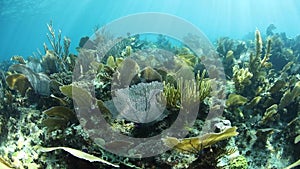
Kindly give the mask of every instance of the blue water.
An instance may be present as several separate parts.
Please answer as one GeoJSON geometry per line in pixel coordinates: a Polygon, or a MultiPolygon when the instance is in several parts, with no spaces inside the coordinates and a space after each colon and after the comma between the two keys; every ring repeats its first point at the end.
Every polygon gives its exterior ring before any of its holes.
{"type": "Polygon", "coordinates": [[[0,59],[8,59],[14,55],[21,55],[25,57],[31,56],[38,49],[43,50],[43,43],[47,41],[46,35],[47,31],[46,23],[52,20],[55,30],[62,29],[62,35],[71,38],[71,51],[74,52],[82,36],[89,36],[93,34],[93,29],[103,25],[123,16],[143,12],[159,12],[171,14],[185,19],[198,27],[212,42],[221,37],[228,36],[232,38],[241,38],[248,33],[253,31],[257,28],[264,33],[269,24],[273,24],[277,27],[276,31],[283,32],[292,37],[298,35],[300,31],[300,0],[162,0],[69,0],[0,0],[0,59]]]}

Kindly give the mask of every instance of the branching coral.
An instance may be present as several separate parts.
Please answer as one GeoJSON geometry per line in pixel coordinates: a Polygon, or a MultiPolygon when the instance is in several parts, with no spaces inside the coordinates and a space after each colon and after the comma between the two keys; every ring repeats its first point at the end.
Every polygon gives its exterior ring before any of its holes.
{"type": "Polygon", "coordinates": [[[179,90],[177,89],[176,88],[173,84],[168,83],[166,84],[165,80],[163,84],[164,86],[163,93],[163,97],[164,97],[167,103],[167,106],[170,107],[176,108],[180,108],[180,99],[181,95],[179,90]]]}
{"type": "Polygon", "coordinates": [[[267,42],[266,49],[264,53],[264,57],[262,58],[263,45],[261,36],[259,31],[257,30],[256,29],[255,36],[255,44],[256,48],[255,50],[255,54],[251,53],[250,56],[249,63],[246,65],[249,67],[244,68],[240,68],[240,66],[236,64],[233,68],[233,81],[234,81],[237,92],[241,94],[244,93],[251,97],[253,97],[261,91],[257,91],[263,86],[267,86],[264,84],[268,82],[265,81],[265,74],[266,76],[268,69],[269,69],[273,66],[272,65],[269,61],[271,54],[271,39],[268,39],[267,42]],[[247,88],[247,91],[245,91],[245,88],[247,88]]]}
{"type": "Polygon", "coordinates": [[[257,29],[255,33],[256,41],[256,50],[255,55],[251,54],[250,57],[249,66],[249,70],[253,75],[253,77],[252,82],[256,82],[252,84],[258,83],[257,82],[258,79],[259,81],[262,77],[260,76],[264,75],[265,70],[263,69],[271,67],[270,66],[270,63],[266,62],[269,60],[271,49],[271,39],[268,39],[267,45],[264,58],[263,59],[261,58],[263,46],[262,48],[262,39],[259,31],[257,29]]]}
{"type": "Polygon", "coordinates": [[[179,52],[175,58],[175,63],[178,65],[190,66],[193,69],[194,68],[196,63],[197,63],[197,58],[189,49],[185,47],[186,48],[184,48],[180,51],[179,52]]]}
{"type": "Polygon", "coordinates": [[[18,62],[20,64],[26,64],[26,60],[21,56],[16,55],[12,57],[11,60],[18,62]]]}
{"type": "Polygon", "coordinates": [[[206,97],[210,96],[211,88],[210,80],[206,79],[205,80],[205,75],[206,71],[203,71],[201,75],[199,71],[197,74],[195,80],[184,80],[183,77],[180,77],[177,82],[177,87],[176,87],[172,84],[168,83],[164,83],[164,92],[163,96],[166,98],[167,104],[168,105],[172,107],[178,108],[180,107],[187,106],[191,105],[195,103],[200,103],[204,101],[206,97]]]}
{"type": "Polygon", "coordinates": [[[233,68],[233,80],[235,85],[235,89],[236,89],[238,93],[242,93],[244,91],[245,87],[250,85],[251,83],[251,79],[253,76],[253,75],[249,70],[248,68],[239,68],[238,64],[237,66],[236,64],[233,68]]]}
{"type": "MultiPolygon", "coordinates": [[[[61,41],[61,30],[58,30],[58,34],[55,33],[55,30],[54,30],[52,21],[50,21],[50,22],[47,26],[49,33],[47,33],[47,37],[49,42],[51,45],[54,52],[64,60],[66,59],[69,53],[69,49],[70,45],[71,42],[69,38],[65,37],[64,36],[63,43],[64,46],[62,46],[61,41]]],[[[47,49],[46,44],[44,44],[45,50],[46,52],[48,48],[47,49]]]]}
{"type": "MultiPolygon", "coordinates": [[[[56,71],[72,71],[74,67],[76,57],[73,56],[76,56],[69,53],[69,49],[71,41],[69,38],[65,37],[63,39],[63,44],[61,44],[61,39],[62,39],[61,35],[61,31],[60,29],[56,35],[56,33],[53,27],[52,21],[50,21],[50,22],[47,26],[49,33],[47,33],[47,37],[50,44],[52,48],[52,51],[51,51],[53,54],[52,61],[55,60],[56,67],[51,67],[51,69],[57,68],[56,69],[56,71]]],[[[47,60],[44,58],[47,58],[47,52],[51,52],[50,51],[47,46],[45,42],[44,44],[44,48],[46,55],[42,57],[45,59],[41,63],[48,64],[47,60]]]]}
{"type": "Polygon", "coordinates": [[[261,61],[260,67],[270,67],[271,65],[271,63],[266,61],[270,60],[269,59],[271,55],[271,39],[269,39],[268,38],[267,43],[266,49],[264,57],[261,61]]]}
{"type": "Polygon", "coordinates": [[[189,105],[195,103],[199,102],[199,103],[204,101],[205,98],[208,97],[211,91],[210,81],[208,79],[204,79],[205,71],[204,71],[200,77],[200,73],[197,74],[196,79],[195,81],[189,80],[183,80],[183,78],[180,78],[178,84],[178,88],[181,92],[181,103],[189,105]]]}

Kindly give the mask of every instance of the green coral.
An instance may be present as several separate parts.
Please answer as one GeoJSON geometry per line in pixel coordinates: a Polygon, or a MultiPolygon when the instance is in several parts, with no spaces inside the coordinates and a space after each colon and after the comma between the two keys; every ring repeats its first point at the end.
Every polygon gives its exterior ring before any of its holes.
{"type": "Polygon", "coordinates": [[[296,99],[296,96],[297,98],[300,94],[300,81],[298,81],[295,85],[293,89],[291,90],[287,90],[284,94],[280,101],[279,106],[280,110],[281,109],[287,106],[296,99]]]}
{"type": "MultiPolygon", "coordinates": [[[[48,29],[47,38],[53,50],[49,50],[45,42],[44,45],[44,49],[46,53],[43,57],[42,63],[43,69],[45,65],[46,70],[45,71],[50,74],[54,72],[72,71],[74,67],[76,58],[78,58],[74,55],[69,53],[70,43],[71,45],[71,41],[68,37],[63,37],[63,45],[62,42],[62,37],[61,30],[59,30],[56,34],[56,32],[53,26],[52,21],[50,21],[50,23],[46,25],[48,29]]],[[[42,56],[41,52],[39,51],[38,51],[40,56],[42,56]]]]}
{"type": "Polygon", "coordinates": [[[251,109],[257,105],[260,101],[262,98],[261,96],[258,96],[254,98],[248,103],[247,103],[246,107],[247,109],[251,109]]]}
{"type": "Polygon", "coordinates": [[[178,151],[184,153],[195,153],[195,154],[205,148],[209,147],[218,142],[238,135],[239,133],[235,130],[237,130],[237,127],[229,127],[226,129],[218,133],[208,133],[201,136],[186,138],[182,139],[178,139],[174,137],[167,137],[162,139],[165,145],[178,151]]]}
{"type": "Polygon", "coordinates": [[[261,67],[260,66],[261,59],[262,45],[262,40],[259,30],[256,30],[255,34],[256,42],[255,42],[256,44],[256,48],[255,55],[252,53],[251,52],[250,59],[249,68],[250,72],[254,74],[255,78],[256,78],[259,72],[261,67]]]}
{"type": "Polygon", "coordinates": [[[44,111],[43,113],[47,115],[47,118],[42,121],[42,125],[43,123],[48,129],[48,131],[53,131],[57,129],[63,129],[67,127],[69,122],[70,123],[72,124],[75,123],[77,120],[76,115],[73,111],[66,107],[60,106],[56,106],[44,111]]]}
{"type": "Polygon", "coordinates": [[[173,84],[167,83],[164,80],[163,85],[164,86],[163,93],[163,99],[164,97],[168,107],[179,108],[180,108],[180,92],[173,84]]]}
{"type": "Polygon", "coordinates": [[[210,95],[211,89],[211,81],[207,79],[204,77],[206,72],[207,71],[203,71],[201,75],[200,72],[197,73],[195,81],[190,79],[188,80],[183,79],[183,77],[178,78],[177,83],[177,87],[176,87],[172,84],[164,82],[164,90],[163,95],[169,106],[174,107],[178,107],[176,108],[187,106],[193,104],[193,103],[202,102],[210,95]]]}
{"type": "Polygon", "coordinates": [[[251,79],[253,76],[253,75],[249,70],[248,68],[239,68],[238,64],[237,66],[236,64],[233,68],[233,79],[235,86],[236,90],[240,93],[242,93],[246,86],[249,86],[251,83],[251,79]]]}
{"type": "Polygon", "coordinates": [[[247,104],[248,99],[240,95],[236,94],[231,94],[227,97],[229,98],[226,100],[226,106],[228,107],[237,106],[241,106],[245,104],[246,102],[247,104]]]}
{"type": "Polygon", "coordinates": [[[249,67],[250,72],[253,74],[253,78],[252,81],[261,80],[262,76],[266,74],[266,68],[270,68],[272,66],[270,62],[267,61],[270,59],[271,53],[270,55],[271,49],[271,39],[268,39],[264,57],[262,59],[262,49],[263,45],[261,36],[259,30],[256,30],[255,34],[256,38],[256,53],[255,55],[251,54],[250,56],[249,67]]]}
{"type": "Polygon", "coordinates": [[[234,158],[231,162],[230,160],[229,169],[246,169],[248,168],[248,164],[247,159],[243,156],[241,155],[236,158],[234,158]]]}
{"type": "Polygon", "coordinates": [[[205,98],[209,96],[211,91],[211,85],[210,80],[204,78],[206,71],[203,71],[201,75],[200,72],[197,73],[196,78],[195,80],[184,80],[183,77],[179,78],[178,83],[178,88],[180,92],[181,90],[181,101],[182,105],[184,102],[187,106],[198,102],[203,102],[205,98]]]}
{"type": "Polygon", "coordinates": [[[263,118],[262,118],[260,123],[263,124],[267,123],[268,121],[272,121],[276,120],[274,119],[276,115],[278,112],[278,106],[277,104],[273,104],[273,105],[266,109],[265,113],[264,114],[263,118]]]}

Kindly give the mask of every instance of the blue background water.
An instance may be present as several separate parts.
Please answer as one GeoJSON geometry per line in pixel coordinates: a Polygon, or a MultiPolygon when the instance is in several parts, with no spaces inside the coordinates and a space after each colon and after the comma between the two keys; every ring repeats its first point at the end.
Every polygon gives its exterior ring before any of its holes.
{"type": "Polygon", "coordinates": [[[71,49],[74,53],[81,36],[89,36],[93,34],[93,29],[97,26],[101,26],[111,21],[120,17],[136,13],[145,12],[160,12],[172,14],[187,20],[195,25],[213,41],[222,36],[228,36],[234,38],[241,38],[248,33],[253,31],[257,28],[264,32],[269,24],[273,23],[277,27],[277,31],[286,32],[288,36],[297,36],[300,32],[300,0],[110,0],[10,0],[0,0],[0,59],[8,59],[14,55],[21,55],[25,57],[29,56],[39,48],[43,51],[43,43],[47,41],[46,35],[47,31],[46,23],[52,20],[55,30],[62,29],[62,36],[67,36],[71,38],[71,49]]]}

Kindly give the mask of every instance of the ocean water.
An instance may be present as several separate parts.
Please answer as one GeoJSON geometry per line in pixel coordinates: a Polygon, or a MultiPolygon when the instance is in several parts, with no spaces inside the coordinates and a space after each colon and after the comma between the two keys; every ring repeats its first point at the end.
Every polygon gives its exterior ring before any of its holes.
{"type": "Polygon", "coordinates": [[[112,1],[98,0],[89,0],[79,1],[64,0],[60,1],[50,0],[46,1],[42,0],[30,1],[32,0],[12,0],[8,1],[2,0],[0,3],[0,46],[0,59],[8,59],[14,55],[20,55],[26,57],[30,56],[38,49],[43,49],[42,43],[47,42],[46,36],[47,30],[46,23],[52,20],[55,28],[62,30],[62,35],[68,37],[72,40],[71,47],[72,52],[78,45],[79,41],[82,36],[92,36],[94,27],[100,27],[118,18],[133,14],[147,12],[159,12],[174,15],[184,19],[198,27],[212,42],[221,37],[241,38],[250,32],[254,32],[256,28],[264,32],[269,24],[274,24],[279,32],[285,32],[289,36],[294,36],[299,34],[300,21],[300,2],[296,0],[277,1],[267,0],[213,0],[209,1],[201,0],[192,0],[188,1],[174,0],[157,1],[147,0],[142,1],[132,0],[125,1],[121,0],[112,1]]]}
{"type": "Polygon", "coordinates": [[[0,169],[74,169],[78,168],[97,169],[117,168],[154,169],[179,169],[183,168],[196,169],[255,169],[259,168],[278,169],[300,168],[300,4],[300,0],[47,0],[0,0],[0,169]],[[49,27],[54,29],[54,40],[49,40],[49,27]],[[60,30],[62,35],[60,45],[57,40],[60,30]],[[56,43],[56,49],[50,43],[56,43]]]}

